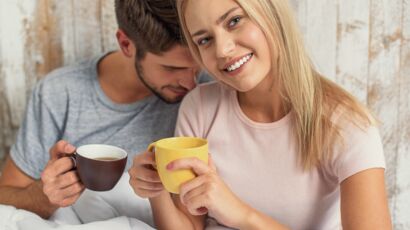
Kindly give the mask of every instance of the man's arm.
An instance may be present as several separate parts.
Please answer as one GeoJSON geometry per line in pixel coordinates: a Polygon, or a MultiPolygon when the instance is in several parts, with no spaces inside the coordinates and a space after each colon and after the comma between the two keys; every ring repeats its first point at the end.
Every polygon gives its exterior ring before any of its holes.
{"type": "Polygon", "coordinates": [[[44,218],[49,218],[58,207],[65,207],[73,204],[79,197],[84,190],[84,186],[80,181],[76,171],[71,170],[74,165],[71,159],[65,155],[72,154],[76,148],[65,141],[58,141],[50,150],[50,159],[41,175],[41,180],[35,180],[28,176],[20,170],[10,158],[7,159],[0,181],[0,204],[12,205],[18,208],[27,210],[35,213],[44,218]]]}
{"type": "Polygon", "coordinates": [[[2,173],[0,177],[0,203],[2,204],[15,206],[16,208],[23,209],[36,213],[43,218],[47,218],[51,216],[53,212],[57,209],[57,206],[50,203],[48,199],[43,192],[43,183],[39,180],[35,180],[25,174],[18,168],[10,157],[7,157],[2,173]]]}

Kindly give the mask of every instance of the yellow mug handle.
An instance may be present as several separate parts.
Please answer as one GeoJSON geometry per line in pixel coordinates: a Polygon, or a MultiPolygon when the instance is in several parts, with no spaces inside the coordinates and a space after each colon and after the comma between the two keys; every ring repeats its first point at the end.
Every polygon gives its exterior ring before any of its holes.
{"type": "MultiPolygon", "coordinates": [[[[156,142],[151,142],[153,143],[149,144],[148,148],[147,146],[147,151],[153,152],[154,154],[154,158],[155,156],[155,148],[156,142]]],[[[157,164],[153,165],[154,169],[157,169],[156,165],[157,164]]],[[[155,162],[156,164],[156,161],[155,162]]]]}
{"type": "MultiPolygon", "coordinates": [[[[149,144],[148,148],[147,146],[147,151],[153,152],[152,151],[155,147],[156,142],[151,142],[153,143],[149,144]]],[[[154,152],[155,154],[155,149],[154,152]]]]}

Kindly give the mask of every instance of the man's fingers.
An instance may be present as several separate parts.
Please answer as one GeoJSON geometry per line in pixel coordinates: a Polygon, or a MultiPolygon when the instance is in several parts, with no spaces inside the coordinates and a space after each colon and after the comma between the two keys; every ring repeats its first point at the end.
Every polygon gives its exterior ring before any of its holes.
{"type": "Polygon", "coordinates": [[[140,189],[152,191],[162,191],[164,188],[162,183],[152,183],[136,179],[138,180],[135,181],[135,185],[140,189]]]}
{"type": "Polygon", "coordinates": [[[64,207],[70,206],[71,205],[75,203],[82,193],[82,191],[80,191],[80,192],[72,196],[68,197],[64,199],[60,202],[59,206],[64,207]]]}
{"type": "Polygon", "coordinates": [[[44,175],[48,178],[54,178],[70,170],[74,167],[74,163],[71,158],[67,157],[66,157],[56,160],[55,162],[48,166],[46,175],[44,175]]]}
{"type": "Polygon", "coordinates": [[[65,200],[71,200],[69,199],[77,196],[77,199],[81,193],[84,191],[85,187],[81,184],[77,182],[77,183],[72,184],[67,187],[62,189],[58,188],[55,187],[51,185],[53,187],[47,186],[46,185],[43,189],[44,193],[46,194],[49,199],[51,203],[60,206],[66,206],[70,202],[65,201],[66,203],[62,202],[65,200]]]}
{"type": "Polygon", "coordinates": [[[51,147],[49,151],[50,155],[50,160],[53,161],[54,161],[68,154],[74,153],[75,149],[75,147],[67,142],[68,141],[60,140],[55,145],[51,147]]]}
{"type": "Polygon", "coordinates": [[[58,188],[64,188],[69,186],[80,181],[80,179],[77,174],[76,171],[70,171],[64,174],[59,176],[55,183],[58,188]]]}

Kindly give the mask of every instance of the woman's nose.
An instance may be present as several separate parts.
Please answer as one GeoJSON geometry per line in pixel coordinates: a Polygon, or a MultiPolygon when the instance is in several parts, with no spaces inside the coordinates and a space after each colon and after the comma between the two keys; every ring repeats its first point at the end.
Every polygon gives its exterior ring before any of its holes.
{"type": "Polygon", "coordinates": [[[217,41],[216,50],[216,54],[218,58],[224,58],[228,56],[232,53],[235,48],[235,43],[233,39],[231,37],[227,36],[222,37],[222,35],[217,41]]]}

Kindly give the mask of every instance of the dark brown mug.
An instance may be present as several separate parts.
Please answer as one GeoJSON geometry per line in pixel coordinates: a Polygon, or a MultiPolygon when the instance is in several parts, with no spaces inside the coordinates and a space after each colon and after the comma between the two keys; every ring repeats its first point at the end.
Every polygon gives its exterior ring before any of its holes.
{"type": "Polygon", "coordinates": [[[109,145],[97,144],[82,145],[76,149],[76,153],[71,156],[75,164],[75,167],[81,181],[87,189],[95,191],[107,191],[112,189],[120,179],[124,171],[127,160],[127,152],[119,147],[109,145]]]}

